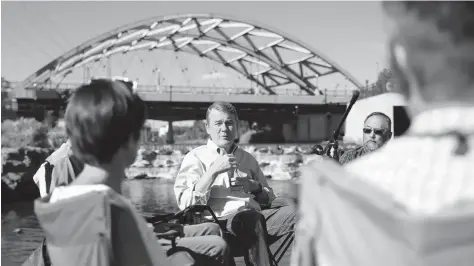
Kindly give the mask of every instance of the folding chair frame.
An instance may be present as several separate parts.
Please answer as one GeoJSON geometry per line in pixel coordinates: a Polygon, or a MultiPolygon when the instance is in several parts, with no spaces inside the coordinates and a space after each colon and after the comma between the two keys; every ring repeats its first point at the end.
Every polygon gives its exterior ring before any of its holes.
{"type": "MultiPolygon", "coordinates": [[[[178,223],[183,225],[188,224],[195,224],[190,218],[194,213],[198,212],[202,213],[208,211],[211,215],[214,221],[210,221],[218,224],[221,228],[224,233],[228,233],[228,230],[223,226],[222,226],[217,217],[211,208],[207,205],[192,205],[183,210],[179,212],[174,214],[152,215],[144,215],[144,218],[150,223],[154,225],[161,223],[168,222],[178,223]]],[[[268,250],[272,261],[274,266],[278,266],[278,264],[288,249],[294,241],[294,231],[290,231],[284,239],[282,243],[274,254],[271,251],[268,245],[268,250]]],[[[176,248],[176,244],[175,240],[178,235],[176,235],[177,231],[169,233],[172,244],[172,254],[176,248]]],[[[163,235],[157,235],[158,238],[163,237],[163,235]]],[[[164,233],[164,234],[168,235],[168,232],[164,233]]]]}

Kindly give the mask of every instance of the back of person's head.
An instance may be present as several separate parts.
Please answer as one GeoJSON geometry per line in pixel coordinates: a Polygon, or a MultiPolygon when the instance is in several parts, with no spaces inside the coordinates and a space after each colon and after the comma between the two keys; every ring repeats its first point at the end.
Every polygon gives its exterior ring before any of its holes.
{"type": "Polygon", "coordinates": [[[120,149],[132,143],[137,144],[140,137],[141,130],[146,118],[146,106],[139,96],[134,93],[131,87],[127,86],[125,82],[100,79],[79,87],[69,101],[65,115],[66,129],[74,154],[83,162],[93,165],[101,165],[110,163],[120,149]]]}
{"type": "Polygon", "coordinates": [[[408,99],[419,98],[418,101],[428,105],[433,104],[437,105],[449,102],[464,102],[470,104],[474,103],[474,2],[460,2],[450,1],[442,2],[434,1],[410,2],[392,1],[383,3],[384,9],[389,16],[392,28],[390,46],[391,63],[394,73],[399,79],[401,92],[406,95],[408,99]]]}

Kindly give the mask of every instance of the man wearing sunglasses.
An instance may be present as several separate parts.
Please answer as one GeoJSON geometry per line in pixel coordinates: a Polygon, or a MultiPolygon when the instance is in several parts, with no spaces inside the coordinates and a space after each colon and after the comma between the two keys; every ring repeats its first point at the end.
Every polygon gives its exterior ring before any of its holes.
{"type": "Polygon", "coordinates": [[[373,266],[377,265],[392,266],[407,265],[428,266],[473,265],[474,259],[474,181],[474,5],[473,1],[383,1],[389,40],[390,65],[398,83],[396,88],[405,98],[409,117],[411,121],[410,126],[403,135],[391,141],[389,145],[341,167],[330,160],[315,160],[301,169],[299,203],[299,209],[302,214],[297,231],[292,265],[304,266],[327,265],[347,266],[352,265],[373,266]]]}
{"type": "Polygon", "coordinates": [[[342,155],[340,159],[340,163],[343,164],[347,163],[365,154],[376,150],[384,145],[392,137],[391,126],[391,120],[388,116],[383,113],[379,112],[373,112],[367,116],[364,122],[363,135],[363,145],[352,150],[347,151],[342,155]]]}

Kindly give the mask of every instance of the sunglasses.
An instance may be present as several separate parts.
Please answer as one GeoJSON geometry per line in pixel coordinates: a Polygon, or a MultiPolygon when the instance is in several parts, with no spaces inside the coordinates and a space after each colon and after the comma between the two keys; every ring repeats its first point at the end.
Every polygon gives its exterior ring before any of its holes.
{"type": "Polygon", "coordinates": [[[383,129],[367,128],[363,128],[363,133],[366,134],[371,134],[372,132],[373,131],[375,135],[377,135],[382,136],[385,132],[385,130],[383,129]]]}

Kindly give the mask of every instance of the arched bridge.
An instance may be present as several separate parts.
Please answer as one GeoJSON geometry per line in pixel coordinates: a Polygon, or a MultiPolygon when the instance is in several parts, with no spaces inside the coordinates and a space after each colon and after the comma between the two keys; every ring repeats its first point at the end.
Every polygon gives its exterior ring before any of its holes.
{"type": "MultiPolygon", "coordinates": [[[[61,101],[61,91],[69,91],[79,85],[66,82],[69,76],[91,64],[116,56],[144,51],[168,50],[192,54],[212,61],[250,80],[253,85],[246,88],[207,88],[192,86],[185,87],[168,85],[164,86],[139,84],[138,91],[149,106],[149,118],[170,121],[198,119],[205,117],[205,111],[210,102],[224,100],[234,103],[242,119],[250,121],[260,121],[271,124],[280,132],[284,132],[286,141],[307,141],[326,138],[337,124],[331,121],[344,112],[344,104],[350,99],[352,90],[362,88],[361,84],[349,73],[322,53],[299,40],[269,27],[223,16],[203,14],[156,17],[123,26],[87,41],[48,63],[16,86],[19,110],[23,100],[24,106],[36,106],[39,101],[47,109],[61,101]],[[321,79],[338,75],[350,84],[349,88],[342,90],[320,86],[321,79]]],[[[32,111],[22,111],[35,113],[36,107],[32,107],[32,111]]],[[[335,83],[329,86],[337,87],[335,83]]]]}
{"type": "MultiPolygon", "coordinates": [[[[313,102],[317,104],[337,102],[345,102],[351,93],[331,92],[325,94],[325,90],[318,87],[317,79],[336,74],[340,74],[353,84],[352,90],[361,88],[361,84],[343,68],[320,52],[298,40],[269,27],[237,20],[228,17],[205,14],[192,14],[151,18],[118,28],[85,42],[52,61],[34,73],[18,85],[19,89],[50,90],[65,88],[62,82],[73,71],[86,65],[119,54],[130,53],[134,51],[162,49],[190,53],[200,57],[209,59],[235,71],[253,82],[256,86],[251,94],[258,96],[270,96],[274,99],[281,95],[290,96],[287,92],[290,85],[299,90],[298,97],[292,103],[298,103],[298,99],[305,103],[313,102]],[[253,71],[252,65],[259,65],[259,71],[253,71]]],[[[161,101],[159,96],[153,94],[157,89],[142,90],[145,95],[145,100],[156,101],[161,101]]],[[[253,100],[247,96],[241,99],[242,101],[253,100]]]]}

